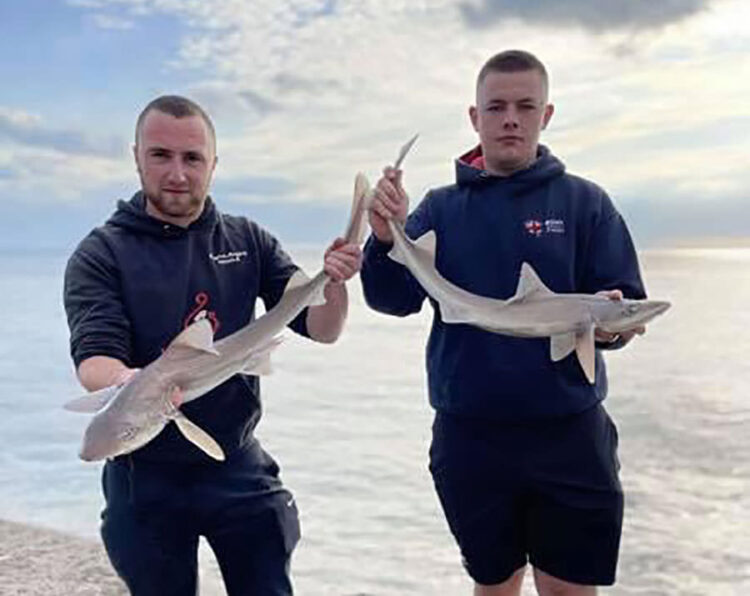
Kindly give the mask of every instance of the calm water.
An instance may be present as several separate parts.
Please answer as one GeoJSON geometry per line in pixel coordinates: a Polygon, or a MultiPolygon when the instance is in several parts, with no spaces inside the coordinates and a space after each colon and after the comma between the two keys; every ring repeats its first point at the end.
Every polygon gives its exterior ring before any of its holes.
{"type": "MultiPolygon", "coordinates": [[[[608,356],[612,389],[606,405],[619,426],[626,513],[618,586],[602,592],[614,595],[742,595],[750,593],[750,382],[750,249],[650,251],[641,256],[650,295],[672,300],[673,308],[625,351],[608,356]]],[[[302,596],[470,594],[470,587],[441,513],[426,466],[431,412],[426,402],[423,353],[430,313],[398,320],[371,313],[363,305],[357,282],[351,285],[352,303],[347,332],[335,346],[316,345],[291,336],[275,354],[275,374],[263,381],[265,414],[257,434],[281,463],[285,482],[298,496],[304,536],[296,552],[293,568],[297,592],[302,596]]],[[[81,463],[75,454],[87,417],[62,411],[60,403],[80,393],[67,354],[67,330],[61,306],[61,278],[66,254],[0,254],[0,274],[5,311],[0,328],[0,516],[95,537],[100,507],[99,465],[81,463]]],[[[213,558],[207,550],[202,551],[203,594],[223,594],[213,558]]],[[[293,251],[311,273],[321,249],[293,251]]]]}

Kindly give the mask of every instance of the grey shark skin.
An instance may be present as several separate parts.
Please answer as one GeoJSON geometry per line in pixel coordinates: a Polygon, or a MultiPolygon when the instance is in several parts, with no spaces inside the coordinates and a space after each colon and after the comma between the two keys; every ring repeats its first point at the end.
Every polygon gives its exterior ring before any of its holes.
{"type": "Polygon", "coordinates": [[[435,266],[436,238],[434,231],[429,231],[414,242],[407,236],[402,224],[389,220],[389,227],[392,233],[394,245],[388,256],[407,267],[424,289],[440,305],[440,315],[443,322],[470,324],[494,333],[527,338],[550,337],[550,353],[553,361],[559,361],[575,350],[582,368],[589,382],[595,383],[595,345],[594,332],[596,328],[613,333],[619,333],[647,323],[670,308],[670,302],[650,300],[612,300],[604,296],[585,294],[557,294],[548,289],[528,263],[523,263],[516,293],[506,301],[473,294],[453,284],[440,275],[435,266]]]}
{"type": "MultiPolygon", "coordinates": [[[[161,356],[139,371],[125,385],[109,387],[87,394],[64,405],[66,409],[79,412],[96,412],[85,431],[80,453],[81,460],[92,461],[108,458],[134,451],[155,438],[170,421],[174,421],[183,435],[216,460],[224,460],[223,451],[216,441],[182,414],[178,406],[198,398],[236,374],[267,374],[270,370],[270,353],[280,342],[279,334],[306,306],[325,303],[323,291],[329,276],[322,270],[310,280],[301,270],[291,278],[279,302],[270,310],[234,333],[214,343],[212,326],[207,319],[201,319],[183,330],[170,344],[161,356]],[[179,387],[183,397],[180,403],[173,403],[174,389],[179,387]]],[[[345,241],[361,245],[365,228],[363,203],[369,189],[365,177],[358,173],[345,241]]]]}

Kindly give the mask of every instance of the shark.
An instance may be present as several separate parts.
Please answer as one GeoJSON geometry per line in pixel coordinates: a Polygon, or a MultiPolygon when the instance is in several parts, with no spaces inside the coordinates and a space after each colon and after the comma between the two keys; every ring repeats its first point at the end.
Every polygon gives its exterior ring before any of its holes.
{"type": "MultiPolygon", "coordinates": [[[[210,321],[204,318],[193,323],[177,335],[158,358],[140,370],[124,385],[110,386],[67,402],[63,407],[70,411],[94,414],[85,430],[79,456],[83,461],[94,461],[129,453],[145,445],[157,436],[168,423],[174,422],[184,437],[217,461],[226,459],[221,446],[207,433],[183,414],[179,406],[202,396],[237,373],[263,375],[271,373],[270,355],[281,342],[281,331],[307,306],[325,303],[324,290],[328,277],[323,269],[310,279],[299,269],[290,279],[279,302],[264,314],[230,335],[215,342],[210,321]]],[[[364,175],[358,174],[355,179],[354,195],[344,239],[349,243],[361,244],[366,230],[365,199],[369,192],[369,185],[364,175]]]]}
{"type": "Polygon", "coordinates": [[[550,354],[552,361],[560,361],[574,351],[589,383],[595,382],[595,329],[617,334],[648,323],[671,307],[668,301],[654,300],[612,299],[603,295],[575,293],[555,293],[546,286],[529,263],[522,263],[517,288],[514,295],[505,300],[474,294],[445,279],[436,268],[436,234],[430,230],[414,241],[409,238],[401,223],[389,219],[389,227],[393,236],[393,247],[389,253],[390,258],[406,267],[430,296],[438,303],[441,320],[445,323],[473,325],[490,332],[524,338],[550,338],[550,354]]]}
{"type": "MultiPolygon", "coordinates": [[[[653,300],[612,299],[603,295],[575,293],[555,293],[547,287],[530,264],[525,262],[521,265],[518,284],[514,295],[505,300],[474,294],[454,284],[442,276],[436,266],[437,237],[432,229],[414,241],[405,232],[403,223],[390,219],[388,223],[393,239],[393,247],[389,253],[389,257],[407,268],[427,293],[439,306],[441,321],[451,324],[469,324],[493,333],[526,338],[550,338],[550,359],[556,363],[574,352],[589,383],[595,383],[595,329],[617,334],[646,324],[670,308],[671,304],[667,301],[653,300]]],[[[414,135],[400,150],[394,166],[397,170],[418,137],[414,135]]]]}

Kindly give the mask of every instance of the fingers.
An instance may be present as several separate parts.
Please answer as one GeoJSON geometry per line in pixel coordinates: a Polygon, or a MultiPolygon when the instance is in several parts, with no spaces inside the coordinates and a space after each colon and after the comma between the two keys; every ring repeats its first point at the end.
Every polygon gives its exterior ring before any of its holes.
{"type": "Polygon", "coordinates": [[[361,269],[362,261],[362,254],[361,250],[357,245],[344,243],[342,239],[337,238],[325,253],[324,262],[324,270],[330,279],[335,282],[340,283],[347,281],[353,277],[361,269]]]}
{"type": "Polygon", "coordinates": [[[623,299],[623,295],[622,291],[618,289],[612,290],[603,290],[596,293],[596,295],[606,297],[612,300],[618,301],[623,299]]]}
{"type": "Polygon", "coordinates": [[[169,398],[168,398],[173,407],[179,408],[184,401],[184,393],[181,388],[177,386],[173,386],[170,393],[169,398]]]}
{"type": "Polygon", "coordinates": [[[378,182],[373,192],[371,208],[377,214],[384,219],[398,219],[400,222],[405,220],[408,207],[408,198],[402,187],[401,182],[402,172],[389,167],[384,169],[384,175],[378,182]]]}
{"type": "Polygon", "coordinates": [[[600,342],[605,343],[611,343],[618,338],[619,334],[615,333],[608,332],[600,329],[595,329],[595,339],[600,342]]]}

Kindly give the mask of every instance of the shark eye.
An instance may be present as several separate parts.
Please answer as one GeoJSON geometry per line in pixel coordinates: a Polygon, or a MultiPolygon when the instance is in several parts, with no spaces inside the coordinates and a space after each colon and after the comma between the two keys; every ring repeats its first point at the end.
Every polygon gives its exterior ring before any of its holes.
{"type": "Polygon", "coordinates": [[[634,315],[638,313],[640,309],[638,305],[636,304],[629,304],[626,308],[626,313],[629,315],[634,315]]]}

